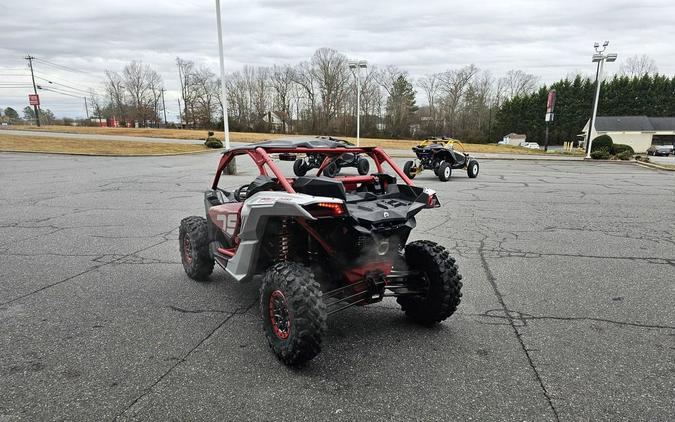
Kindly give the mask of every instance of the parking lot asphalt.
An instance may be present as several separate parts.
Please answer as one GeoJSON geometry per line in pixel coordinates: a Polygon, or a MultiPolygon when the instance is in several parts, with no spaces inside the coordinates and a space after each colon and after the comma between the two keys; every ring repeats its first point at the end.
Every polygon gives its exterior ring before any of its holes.
{"type": "MultiPolygon", "coordinates": [[[[185,276],[178,256],[177,227],[182,217],[203,214],[202,191],[210,184],[218,154],[144,158],[81,157],[2,153],[0,165],[0,421],[31,420],[366,420],[381,421],[438,420],[561,421],[594,420],[675,420],[675,173],[611,163],[523,161],[481,161],[481,173],[476,180],[456,171],[448,183],[440,183],[431,172],[422,173],[414,182],[437,190],[443,207],[421,213],[411,239],[430,239],[445,245],[457,258],[464,282],[463,299],[457,313],[435,328],[422,328],[407,321],[393,299],[368,307],[350,309],[331,317],[322,353],[303,369],[288,369],[278,362],[266,345],[257,311],[257,283],[232,284],[216,269],[209,283],[196,283],[185,276]]],[[[254,178],[253,167],[239,160],[240,175],[228,177],[226,185],[236,188],[254,178]]]]}

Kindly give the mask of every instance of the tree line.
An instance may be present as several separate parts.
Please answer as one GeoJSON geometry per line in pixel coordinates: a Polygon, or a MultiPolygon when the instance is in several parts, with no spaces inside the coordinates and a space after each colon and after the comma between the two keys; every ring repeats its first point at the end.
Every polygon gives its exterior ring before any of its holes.
{"type": "MultiPolygon", "coordinates": [[[[556,120],[551,126],[551,141],[556,143],[575,139],[590,115],[595,82],[578,75],[566,78],[548,86],[541,86],[537,77],[519,70],[511,70],[498,78],[474,65],[458,67],[412,79],[406,71],[396,66],[369,66],[362,70],[359,78],[361,101],[361,136],[368,137],[421,138],[432,136],[449,136],[471,142],[495,142],[509,132],[526,133],[531,140],[543,139],[546,96],[549,89],[557,89],[556,120]]],[[[248,66],[225,76],[230,129],[236,131],[274,132],[346,136],[354,136],[356,129],[356,112],[357,78],[345,55],[333,49],[321,47],[307,60],[294,65],[248,66]]],[[[159,126],[162,121],[162,95],[164,84],[161,76],[147,65],[133,61],[120,71],[105,71],[105,94],[100,97],[92,93],[90,104],[94,116],[118,118],[122,122],[135,121],[141,126],[159,126]]],[[[602,96],[599,108],[599,115],[644,114],[655,116],[673,115],[673,80],[657,74],[655,63],[645,55],[626,60],[619,75],[603,83],[602,96]]],[[[221,81],[209,68],[178,57],[176,63],[180,84],[180,119],[183,127],[213,129],[222,127],[221,81]]]]}
{"type": "MultiPolygon", "coordinates": [[[[379,67],[373,64],[362,71],[358,79],[349,66],[349,60],[344,54],[329,48],[320,48],[308,60],[292,65],[264,67],[247,66],[226,76],[226,87],[230,128],[236,131],[281,132],[330,135],[354,135],[356,128],[356,113],[357,79],[360,83],[362,136],[407,138],[446,135],[474,141],[484,141],[489,138],[496,111],[502,101],[534,91],[538,80],[535,76],[516,70],[510,71],[501,78],[495,78],[488,72],[471,65],[427,75],[415,81],[403,70],[396,66],[379,67]],[[424,105],[418,105],[417,96],[424,95],[424,105]]],[[[147,65],[133,61],[120,71],[105,71],[104,95],[91,94],[90,103],[93,115],[102,118],[114,117],[123,123],[133,121],[142,126],[159,126],[162,121],[161,93],[164,88],[161,76],[147,65]]],[[[180,118],[183,125],[190,128],[218,128],[222,126],[221,82],[211,70],[178,57],[176,61],[180,84],[180,118]]]]}
{"type": "MultiPolygon", "coordinates": [[[[538,141],[544,139],[546,102],[549,89],[556,89],[555,120],[550,125],[549,141],[558,144],[567,141],[579,140],[577,137],[590,117],[595,93],[595,81],[577,75],[574,79],[566,78],[550,85],[541,87],[535,92],[525,95],[518,96],[504,102],[497,112],[497,132],[501,134],[512,132],[527,134],[528,140],[538,141]]],[[[598,111],[598,116],[645,115],[651,117],[675,117],[675,78],[657,74],[619,74],[602,82],[598,111]]]]}

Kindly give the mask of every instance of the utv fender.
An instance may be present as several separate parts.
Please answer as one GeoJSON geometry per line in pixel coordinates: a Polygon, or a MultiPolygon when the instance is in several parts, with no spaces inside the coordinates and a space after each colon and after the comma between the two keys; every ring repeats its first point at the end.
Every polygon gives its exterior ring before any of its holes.
{"type": "Polygon", "coordinates": [[[340,199],[325,197],[319,197],[296,193],[291,194],[283,192],[260,192],[247,199],[244,203],[241,212],[241,224],[239,234],[240,243],[234,256],[228,260],[225,270],[232,279],[241,282],[249,281],[254,274],[260,251],[260,243],[269,219],[276,217],[298,217],[310,220],[316,220],[304,207],[311,204],[322,202],[329,202],[342,203],[340,199]]]}

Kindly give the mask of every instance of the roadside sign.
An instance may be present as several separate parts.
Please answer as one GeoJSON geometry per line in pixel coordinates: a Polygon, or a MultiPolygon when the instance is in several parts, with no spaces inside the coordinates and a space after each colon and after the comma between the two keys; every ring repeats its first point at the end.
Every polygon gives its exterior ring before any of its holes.
{"type": "Polygon", "coordinates": [[[28,95],[29,99],[29,104],[33,106],[39,106],[40,104],[39,95],[37,94],[30,94],[28,95]]]}
{"type": "Polygon", "coordinates": [[[554,111],[555,104],[556,98],[556,91],[557,90],[553,89],[548,92],[547,103],[547,108],[546,110],[547,114],[552,114],[554,111]]]}
{"type": "Polygon", "coordinates": [[[545,118],[545,122],[552,122],[554,119],[554,113],[550,112],[547,112],[545,118]]]}

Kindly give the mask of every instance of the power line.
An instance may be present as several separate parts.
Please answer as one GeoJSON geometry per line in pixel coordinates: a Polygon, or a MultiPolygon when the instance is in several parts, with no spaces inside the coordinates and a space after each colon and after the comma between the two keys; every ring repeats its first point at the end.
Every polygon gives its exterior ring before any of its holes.
{"type": "Polygon", "coordinates": [[[49,79],[38,76],[35,77],[37,78],[47,82],[51,84],[58,85],[62,87],[70,89],[74,91],[80,91],[87,94],[87,95],[90,93],[89,90],[86,90],[78,88],[68,85],[53,81],[49,79]]]}
{"type": "Polygon", "coordinates": [[[76,95],[76,93],[69,92],[57,90],[57,89],[43,87],[38,85],[38,88],[45,91],[57,93],[59,94],[81,99],[86,97],[80,95],[76,95]]]}
{"type": "Polygon", "coordinates": [[[36,58],[34,59],[38,61],[49,66],[78,73],[89,74],[93,75],[93,73],[91,72],[73,68],[68,66],[57,64],[41,58],[36,58]]]}

